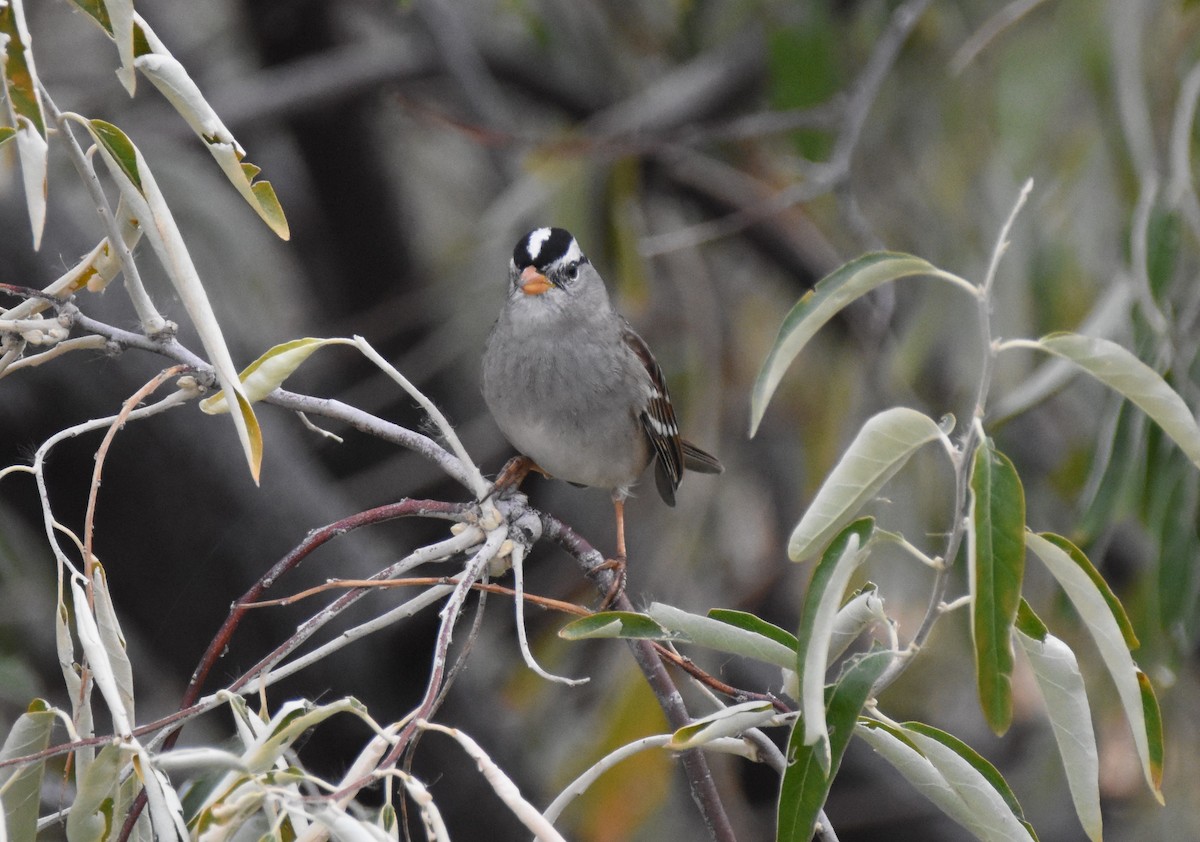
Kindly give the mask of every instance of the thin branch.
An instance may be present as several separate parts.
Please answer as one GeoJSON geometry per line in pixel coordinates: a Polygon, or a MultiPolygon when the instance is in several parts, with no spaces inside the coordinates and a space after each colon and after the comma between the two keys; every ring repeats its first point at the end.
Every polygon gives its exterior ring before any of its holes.
{"type": "MultiPolygon", "coordinates": [[[[692,797],[713,840],[717,842],[733,842],[736,838],[705,757],[699,749],[690,749],[682,753],[682,760],[692,797]]],[[[628,642],[640,668],[674,731],[691,723],[691,718],[680,694],[650,641],[633,640],[628,642]]],[[[565,524],[552,516],[542,513],[543,536],[553,541],[575,558],[601,593],[608,593],[615,575],[610,569],[599,569],[604,563],[603,555],[565,524]]],[[[634,610],[627,596],[621,592],[615,601],[614,609],[630,611],[634,610]]]]}
{"type": "Polygon", "coordinates": [[[422,434],[385,420],[338,400],[304,395],[278,388],[263,399],[264,403],[299,412],[343,422],[349,426],[366,434],[411,450],[428,459],[468,490],[473,489],[474,480],[467,468],[461,461],[431,438],[422,434]]]}
{"type": "Polygon", "coordinates": [[[123,403],[121,411],[113,419],[95,455],[93,472],[85,512],[83,541],[84,545],[84,573],[87,583],[89,607],[94,607],[94,571],[96,559],[92,551],[93,544],[95,513],[103,470],[108,452],[117,432],[122,428],[136,406],[168,380],[185,370],[185,366],[177,365],[160,372],[140,388],[123,403]]]}
{"type": "Polygon", "coordinates": [[[950,61],[951,74],[958,75],[1003,32],[1013,26],[1046,0],[1014,0],[989,17],[960,47],[950,61]]]}
{"type": "Polygon", "coordinates": [[[157,336],[174,330],[174,325],[160,315],[146,291],[130,249],[122,234],[120,223],[114,215],[97,177],[80,145],[73,135],[68,114],[59,111],[47,91],[42,89],[43,103],[54,119],[66,144],[66,148],[77,171],[91,195],[106,230],[108,242],[119,258],[125,278],[125,286],[146,336],[157,336]]]}
{"type": "MultiPolygon", "coordinates": [[[[415,516],[460,519],[470,507],[470,504],[407,499],[353,515],[310,532],[302,542],[279,561],[234,603],[229,615],[213,639],[193,674],[180,706],[187,707],[195,702],[211,669],[223,654],[245,614],[278,579],[301,564],[316,549],[333,539],[362,526],[380,523],[397,518],[415,516]]],[[[231,684],[231,690],[245,684],[256,671],[253,667],[242,679],[231,684]]],[[[175,733],[165,747],[170,748],[178,737],[175,733]]]]}
{"type": "MultiPolygon", "coordinates": [[[[985,277],[979,288],[977,299],[977,313],[981,361],[971,420],[964,431],[960,447],[954,457],[955,466],[954,519],[942,558],[944,562],[936,572],[925,614],[908,647],[909,656],[921,649],[937,621],[942,615],[953,566],[966,531],[970,503],[969,486],[974,452],[984,437],[982,421],[985,415],[998,346],[993,340],[991,320],[992,290],[998,271],[1000,261],[1007,249],[1012,228],[1032,189],[1032,179],[1028,179],[1023,186],[997,238],[985,277]]],[[[911,657],[894,657],[872,688],[872,695],[876,696],[892,683],[911,664],[911,657]]]]}

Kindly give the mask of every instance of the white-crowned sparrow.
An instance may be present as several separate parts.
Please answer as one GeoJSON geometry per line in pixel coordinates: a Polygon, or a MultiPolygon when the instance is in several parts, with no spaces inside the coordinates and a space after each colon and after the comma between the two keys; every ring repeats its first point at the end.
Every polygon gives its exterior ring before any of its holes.
{"type": "Polygon", "coordinates": [[[511,444],[530,461],[540,472],[575,484],[611,489],[617,520],[617,560],[624,561],[623,502],[651,460],[655,461],[656,486],[663,500],[672,506],[685,469],[706,473],[721,473],[720,461],[680,437],[674,412],[661,370],[645,343],[612,307],[603,281],[570,233],[560,228],[537,228],[519,239],[509,264],[507,299],[487,342],[482,367],[482,392],[494,419],[511,444]]]}

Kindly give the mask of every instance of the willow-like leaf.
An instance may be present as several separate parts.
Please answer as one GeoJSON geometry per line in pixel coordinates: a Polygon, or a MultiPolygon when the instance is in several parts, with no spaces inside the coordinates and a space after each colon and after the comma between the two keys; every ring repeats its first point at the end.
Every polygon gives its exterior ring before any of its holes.
{"type": "Polygon", "coordinates": [[[1070,333],[1058,333],[1043,337],[1035,343],[1037,347],[1070,361],[1135,404],[1154,420],[1196,466],[1200,467],[1200,429],[1191,410],[1160,374],[1122,346],[1109,340],[1070,333]]]}
{"type": "Polygon", "coordinates": [[[1096,643],[1103,661],[1115,684],[1122,706],[1129,721],[1145,778],[1153,794],[1161,802],[1162,759],[1163,751],[1162,731],[1152,690],[1132,658],[1130,650],[1137,645],[1124,610],[1086,556],[1067,539],[1052,534],[1027,532],[1025,537],[1027,545],[1042,562],[1061,586],[1096,643]]]}
{"type": "Polygon", "coordinates": [[[259,482],[262,458],[262,434],[250,403],[245,397],[219,323],[175,220],[145,160],[125,133],[112,124],[97,120],[82,121],[96,142],[107,169],[117,184],[133,215],[141,221],[147,238],[191,318],[223,390],[235,395],[239,411],[232,414],[240,443],[254,481],[259,482]]]}
{"type": "MultiPolygon", "coordinates": [[[[302,338],[273,346],[243,370],[239,376],[245,398],[251,403],[261,400],[281,385],[317,349],[330,344],[344,344],[344,340],[334,339],[302,338]]],[[[201,410],[209,414],[221,414],[230,411],[224,390],[200,402],[201,410]]]]}
{"type": "Polygon", "coordinates": [[[831,638],[841,600],[853,572],[866,557],[874,523],[869,517],[853,522],[833,541],[815,568],[804,599],[798,632],[797,673],[800,677],[803,745],[819,747],[817,758],[825,770],[829,770],[830,748],[826,735],[824,686],[831,638]]]}
{"type": "Polygon", "coordinates": [[[8,117],[14,131],[21,168],[27,208],[33,235],[33,249],[39,248],[45,222],[47,185],[47,127],[39,90],[39,82],[21,0],[9,0],[0,5],[0,44],[4,51],[0,61],[0,74],[3,78],[8,117]]]}
{"type": "Polygon", "coordinates": [[[822,707],[822,719],[829,729],[825,739],[818,745],[808,743],[802,736],[803,728],[800,722],[793,728],[789,741],[786,767],[781,785],[777,816],[777,842],[809,842],[812,838],[816,819],[825,802],[850,738],[855,732],[855,724],[876,681],[890,663],[892,655],[888,651],[878,650],[849,659],[837,680],[826,692],[827,705],[822,707]]]}
{"type": "Polygon", "coordinates": [[[874,497],[886,482],[900,470],[916,450],[928,442],[945,438],[945,434],[930,417],[913,409],[898,407],[881,412],[866,421],[853,441],[829,474],[790,536],[787,554],[794,561],[803,561],[822,551],[826,544],[848,523],[857,516],[863,505],[874,497]]]}
{"type": "Polygon", "coordinates": [[[1015,631],[1015,638],[1027,656],[1044,701],[1067,779],[1076,813],[1090,840],[1100,842],[1102,835],[1102,818],[1099,794],[1099,766],[1098,753],[1084,681],[1074,654],[1068,645],[1051,634],[1023,600],[1015,631]]]}
{"type": "Polygon", "coordinates": [[[591,639],[609,639],[618,638],[687,642],[691,640],[685,635],[667,629],[645,614],[623,611],[603,611],[575,620],[562,627],[558,633],[559,637],[572,641],[591,639]]]}
{"type": "MultiPolygon", "coordinates": [[[[42,783],[46,764],[44,759],[36,762],[0,769],[0,824],[7,827],[8,838],[14,840],[34,839],[36,835],[42,783]]],[[[47,703],[39,699],[34,701],[10,728],[0,751],[0,762],[38,753],[48,746],[56,715],[47,703]]]]}
{"type": "Polygon", "coordinates": [[[754,385],[751,398],[750,437],[755,434],[772,396],[788,367],[814,334],[844,307],[884,284],[907,277],[920,276],[940,278],[971,289],[967,281],[937,268],[923,259],[902,253],[877,252],[864,255],[843,265],[817,283],[815,287],[804,295],[786,316],[754,385]]]}
{"type": "Polygon", "coordinates": [[[970,480],[971,498],[968,539],[972,626],[978,689],[982,708],[989,726],[998,734],[1003,734],[1011,723],[1013,654],[1012,629],[1020,600],[1024,569],[1025,506],[1023,489],[1013,464],[988,439],[980,443],[975,452],[970,480]]]}

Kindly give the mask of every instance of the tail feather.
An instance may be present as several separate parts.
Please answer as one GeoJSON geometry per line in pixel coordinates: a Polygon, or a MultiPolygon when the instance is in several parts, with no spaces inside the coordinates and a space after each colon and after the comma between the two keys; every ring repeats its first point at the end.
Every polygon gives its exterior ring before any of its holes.
{"type": "Polygon", "coordinates": [[[713,474],[721,474],[725,468],[717,458],[687,441],[682,441],[682,445],[685,469],[700,473],[713,474]]]}

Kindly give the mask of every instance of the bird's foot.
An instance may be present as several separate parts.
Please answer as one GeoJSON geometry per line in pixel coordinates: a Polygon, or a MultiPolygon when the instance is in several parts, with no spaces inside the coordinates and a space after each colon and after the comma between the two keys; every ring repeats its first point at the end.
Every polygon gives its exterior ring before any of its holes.
{"type": "Polygon", "coordinates": [[[597,610],[602,611],[609,610],[615,602],[624,594],[626,583],[626,573],[627,565],[625,556],[620,556],[616,558],[607,559],[595,568],[595,571],[608,570],[614,570],[613,580],[597,610]]]}
{"type": "Polygon", "coordinates": [[[550,476],[530,458],[522,455],[518,455],[511,458],[503,467],[493,484],[489,497],[494,497],[510,489],[517,490],[530,472],[536,472],[547,478],[550,476]]]}

